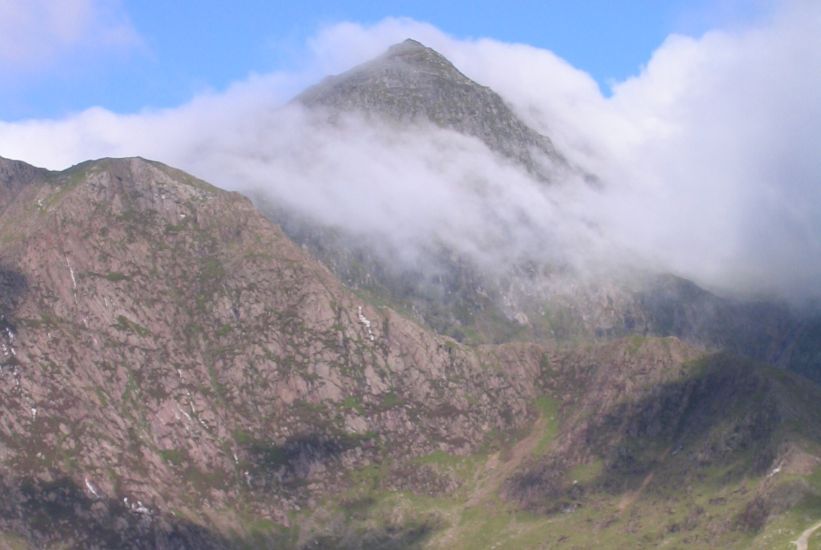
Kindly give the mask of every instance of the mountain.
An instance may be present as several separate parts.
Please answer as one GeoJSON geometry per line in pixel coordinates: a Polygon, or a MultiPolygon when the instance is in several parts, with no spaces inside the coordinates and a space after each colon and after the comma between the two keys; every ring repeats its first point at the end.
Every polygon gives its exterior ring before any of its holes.
{"type": "MultiPolygon", "coordinates": [[[[252,202],[164,164],[139,158],[93,160],[56,173],[0,157],[0,491],[0,548],[466,548],[784,548],[821,519],[821,390],[819,318],[777,302],[720,297],[680,277],[637,269],[584,274],[567,263],[523,255],[502,266],[490,266],[433,236],[414,263],[395,262],[382,235],[360,236],[260,195],[252,202]]],[[[496,93],[468,79],[437,52],[408,40],[376,59],[307,91],[294,101],[331,126],[355,110],[367,123],[392,128],[432,125],[482,141],[489,151],[531,176],[539,190],[560,188],[571,168],[548,139],[529,128],[496,93]]]]}
{"type": "Polygon", "coordinates": [[[38,548],[66,537],[82,547],[104,539],[106,546],[126,547],[128,539],[155,540],[158,547],[175,547],[177,539],[199,548],[209,524],[239,529],[253,518],[284,525],[290,513],[341,483],[346,471],[390,457],[418,456],[435,451],[470,453],[498,434],[512,433],[527,424],[534,389],[525,384],[534,365],[512,362],[504,371],[485,366],[495,360],[436,336],[387,309],[376,309],[346,290],[326,269],[309,258],[238,194],[225,192],[167,166],[139,159],[105,159],[53,174],[3,160],[3,205],[0,228],[3,301],[0,363],[2,480],[7,493],[0,530],[21,533],[38,548]]]}
{"type": "Polygon", "coordinates": [[[450,61],[434,50],[411,39],[390,47],[382,56],[358,66],[340,75],[329,77],[319,84],[301,93],[294,101],[311,109],[324,108],[337,115],[352,112],[356,112],[401,124],[428,123],[479,139],[492,151],[521,165],[539,179],[547,182],[559,180],[559,172],[568,169],[568,163],[556,149],[550,139],[536,132],[523,122],[500,96],[491,89],[474,82],[459,71],[450,61]]]}
{"type": "Polygon", "coordinates": [[[0,339],[0,546],[15,548],[369,548],[446,547],[629,546],[767,547],[798,532],[821,507],[820,389],[802,377],[730,356],[713,354],[675,338],[627,338],[610,341],[512,343],[496,346],[464,346],[350,290],[258,212],[248,200],[159,163],[134,158],[97,160],[55,173],[0,159],[0,280],[2,289],[0,339]]]}
{"type": "MultiPolygon", "coordinates": [[[[676,336],[696,345],[725,350],[789,368],[821,382],[821,341],[816,337],[821,318],[816,312],[800,312],[779,301],[719,296],[681,277],[630,266],[601,267],[595,275],[562,261],[524,254],[511,258],[499,253],[501,265],[489,266],[448,243],[454,240],[431,229],[414,262],[401,261],[391,242],[379,234],[362,235],[286,207],[262,193],[253,198],[264,212],[348,285],[409,315],[440,333],[468,343],[496,343],[517,340],[616,338],[632,335],[676,336]]],[[[409,40],[391,47],[384,55],[310,88],[294,100],[312,111],[339,116],[353,111],[376,124],[428,123],[482,140],[491,150],[531,168],[533,150],[543,157],[556,159],[544,177],[559,184],[568,172],[556,167],[567,165],[548,137],[536,134],[494,91],[470,80],[439,53],[415,41],[409,40]]],[[[488,214],[486,226],[504,237],[511,229],[488,214]]],[[[488,200],[479,192],[464,199],[481,203],[488,200]]],[[[534,225],[523,213],[520,226],[534,225]]],[[[502,248],[514,248],[501,236],[502,248]]],[[[470,244],[475,247],[488,246],[480,241],[470,244]]]]}

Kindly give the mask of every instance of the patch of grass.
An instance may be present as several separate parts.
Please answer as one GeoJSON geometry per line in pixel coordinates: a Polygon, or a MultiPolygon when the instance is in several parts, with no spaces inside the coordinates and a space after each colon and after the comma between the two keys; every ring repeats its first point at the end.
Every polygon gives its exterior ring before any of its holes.
{"type": "Polygon", "coordinates": [[[632,355],[638,352],[643,346],[647,339],[643,336],[638,335],[634,335],[629,337],[628,341],[627,352],[632,355]]]}
{"type": "Polygon", "coordinates": [[[128,276],[122,273],[118,272],[110,272],[105,275],[106,279],[111,282],[118,282],[126,280],[130,280],[128,276]]]}
{"type": "Polygon", "coordinates": [[[381,464],[375,464],[356,469],[350,472],[348,476],[354,491],[360,495],[363,491],[369,493],[381,491],[382,483],[388,473],[389,464],[386,462],[381,464]]]}
{"type": "MultiPolygon", "coordinates": [[[[510,514],[501,507],[491,506],[482,506],[463,509],[459,523],[459,531],[461,535],[454,546],[458,548],[488,548],[492,546],[488,543],[494,540],[498,541],[508,528],[512,518],[510,514]]],[[[494,549],[500,547],[493,544],[494,549]]]]}
{"type": "Polygon", "coordinates": [[[148,337],[151,333],[147,328],[134,321],[132,321],[122,315],[118,315],[117,321],[113,326],[118,330],[125,332],[131,332],[143,337],[148,337]]]}
{"type": "Polygon", "coordinates": [[[201,267],[201,277],[206,280],[213,281],[220,280],[225,277],[225,270],[221,262],[216,257],[209,257],[204,260],[201,267]]]}
{"type": "Polygon", "coordinates": [[[160,457],[166,462],[175,466],[179,466],[188,461],[188,456],[186,451],[182,449],[165,449],[159,451],[160,457]]]}
{"type": "MultiPolygon", "coordinates": [[[[755,544],[750,546],[756,548],[789,548],[795,546],[790,544],[806,529],[821,521],[821,496],[813,495],[805,498],[799,505],[787,512],[778,516],[769,522],[763,532],[755,538],[755,544]]],[[[821,539],[818,538],[819,530],[810,538],[809,550],[816,550],[821,539]]]]}
{"type": "Polygon", "coordinates": [[[358,397],[354,396],[346,396],[341,403],[342,408],[346,410],[353,410],[360,414],[364,414],[364,409],[358,397]]]}
{"type": "Polygon", "coordinates": [[[129,372],[128,379],[122,395],[120,400],[124,403],[134,398],[139,390],[139,382],[133,372],[129,372]]]}
{"type": "Polygon", "coordinates": [[[821,550],[821,529],[817,529],[810,538],[808,544],[808,550],[821,550]]]}
{"type": "Polygon", "coordinates": [[[422,464],[428,464],[444,466],[449,466],[447,467],[455,466],[461,463],[464,459],[455,455],[450,454],[443,451],[435,451],[431,453],[415,459],[415,462],[422,464]]]}
{"type": "Polygon", "coordinates": [[[94,389],[101,406],[105,408],[108,404],[108,399],[104,390],[99,385],[95,385],[94,389]]]}
{"type": "Polygon", "coordinates": [[[559,417],[558,413],[559,405],[558,401],[548,395],[544,395],[536,399],[535,403],[544,424],[544,430],[535,450],[536,455],[543,455],[557,435],[559,427],[559,417]]]}
{"type": "Polygon", "coordinates": [[[811,475],[807,477],[807,480],[811,486],[817,493],[821,494],[821,466],[815,468],[811,475]]]}
{"type": "Polygon", "coordinates": [[[381,397],[380,408],[383,409],[389,409],[397,406],[402,403],[401,398],[393,392],[389,392],[381,397]]]}
{"type": "Polygon", "coordinates": [[[226,487],[226,481],[227,477],[225,473],[220,470],[204,471],[190,465],[185,471],[183,475],[185,481],[189,483],[193,489],[203,495],[207,495],[214,489],[221,489],[226,487]]]}
{"type": "Polygon", "coordinates": [[[596,479],[602,472],[604,468],[603,460],[597,459],[593,461],[585,464],[580,464],[575,466],[569,470],[568,475],[569,481],[577,481],[578,483],[585,484],[589,483],[596,479]]]}
{"type": "Polygon", "coordinates": [[[251,433],[241,430],[235,430],[232,435],[235,441],[240,445],[250,445],[254,443],[255,439],[251,433]]]}
{"type": "Polygon", "coordinates": [[[0,532],[0,547],[10,550],[28,550],[30,547],[27,541],[23,538],[16,535],[2,532],[0,532]]]}
{"type": "Polygon", "coordinates": [[[433,466],[438,470],[449,472],[454,475],[459,479],[466,482],[472,479],[480,466],[488,457],[484,454],[475,454],[467,456],[459,456],[447,453],[443,451],[435,451],[429,454],[419,457],[412,461],[418,464],[433,466]]]}

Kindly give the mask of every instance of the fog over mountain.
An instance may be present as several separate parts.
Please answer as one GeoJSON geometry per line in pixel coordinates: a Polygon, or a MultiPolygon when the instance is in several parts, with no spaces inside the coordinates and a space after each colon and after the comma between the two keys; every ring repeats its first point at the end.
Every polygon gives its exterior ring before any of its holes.
{"type": "Polygon", "coordinates": [[[118,115],[97,107],[62,119],[0,123],[1,154],[51,168],[62,168],[92,157],[137,155],[163,160],[229,188],[266,194],[275,201],[367,239],[376,235],[395,252],[397,261],[416,261],[431,243],[442,243],[487,265],[506,265],[522,256],[579,267],[588,272],[624,264],[680,274],[715,289],[731,292],[775,293],[797,300],[821,294],[821,156],[818,151],[821,136],[821,6],[811,2],[787,2],[750,27],[711,31],[700,37],[669,36],[637,76],[614,85],[609,95],[603,94],[591,78],[548,51],[490,40],[458,40],[427,24],[405,19],[389,19],[368,27],[350,23],[326,27],[307,44],[308,56],[300,72],[254,75],[224,91],[206,93],[177,108],[118,115]],[[549,185],[478,137],[424,123],[388,124],[351,115],[330,119],[319,110],[308,111],[288,101],[308,85],[371,58],[410,36],[443,54],[467,77],[498,92],[527,126],[550,139],[560,153],[581,170],[549,185]],[[582,173],[594,174],[599,182],[591,186],[582,173]]]}

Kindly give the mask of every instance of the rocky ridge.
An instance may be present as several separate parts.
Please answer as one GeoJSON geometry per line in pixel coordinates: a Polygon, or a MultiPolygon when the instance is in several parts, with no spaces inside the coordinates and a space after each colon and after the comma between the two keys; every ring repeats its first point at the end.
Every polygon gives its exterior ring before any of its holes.
{"type": "Polygon", "coordinates": [[[328,270],[309,258],[238,194],[224,192],[169,167],[139,159],[107,160],[86,163],[60,173],[22,171],[36,176],[4,187],[11,197],[0,218],[3,276],[0,453],[7,484],[35,487],[64,480],[94,505],[107,499],[122,504],[139,518],[178,508],[199,515],[233,508],[238,502],[258,502],[272,522],[287,523],[288,514],[342,481],[346,470],[371,463],[382,455],[413,456],[438,450],[462,454],[474,451],[495,434],[521,430],[532,416],[532,365],[507,363],[502,370],[494,354],[482,356],[433,334],[389,310],[371,307],[339,284],[328,270]]]}

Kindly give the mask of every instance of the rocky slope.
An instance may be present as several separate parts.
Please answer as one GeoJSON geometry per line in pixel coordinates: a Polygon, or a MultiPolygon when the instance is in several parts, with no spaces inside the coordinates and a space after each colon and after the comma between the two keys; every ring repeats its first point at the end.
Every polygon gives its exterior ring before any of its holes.
{"type": "Polygon", "coordinates": [[[821,511],[819,476],[819,389],[805,379],[724,356],[714,357],[677,339],[629,338],[607,343],[543,343],[469,347],[433,333],[391,310],[353,293],[260,215],[245,197],[220,190],[170,167],[140,159],[107,159],[52,173],[0,158],[0,308],[0,489],[0,546],[15,548],[278,548],[535,547],[546,545],[654,546],[666,542],[707,547],[716,540],[738,547],[805,530],[804,515],[821,511]],[[663,522],[657,514],[662,502],[672,510],[663,522]]]}
{"type": "Polygon", "coordinates": [[[390,468],[365,470],[330,506],[308,514],[303,523],[325,547],[368,548],[355,533],[394,528],[407,546],[431,548],[779,548],[814,523],[821,512],[821,439],[817,419],[821,417],[821,391],[801,377],[724,355],[708,355],[674,338],[634,338],[592,345],[507,345],[540,363],[538,418],[515,442],[465,457],[436,452],[412,461],[429,476],[449,477],[451,486],[427,484],[424,491],[395,486],[387,476],[390,468]]]}
{"type": "Polygon", "coordinates": [[[22,531],[39,545],[62,536],[85,536],[81,526],[93,518],[110,527],[121,512],[125,523],[114,535],[130,538],[132,527],[173,546],[178,532],[189,513],[195,525],[211,512],[231,526],[241,508],[278,524],[288,524],[288,514],[341,482],[347,469],[372,463],[382,456],[415,456],[438,450],[464,454],[474,451],[497,435],[523,428],[532,416],[534,365],[481,355],[434,335],[389,310],[373,308],[341,286],[326,269],[310,259],[239,195],[219,190],[166,166],[138,159],[89,162],[60,173],[49,173],[3,160],[4,201],[0,227],[3,298],[2,324],[0,452],[6,488],[17,496],[3,528],[22,531]],[[86,504],[88,516],[79,523],[33,514],[27,507],[48,506],[56,490],[62,509],[45,515],[71,514],[86,504]]]}

